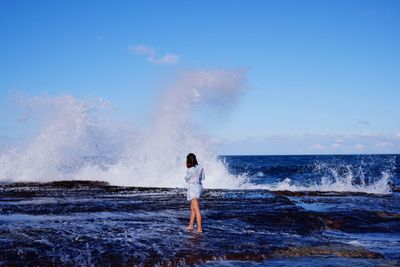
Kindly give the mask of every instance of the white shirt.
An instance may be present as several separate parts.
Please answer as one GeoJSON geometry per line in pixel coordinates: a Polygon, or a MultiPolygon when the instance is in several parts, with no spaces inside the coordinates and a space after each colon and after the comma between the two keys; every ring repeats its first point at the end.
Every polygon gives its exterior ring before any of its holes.
{"type": "Polygon", "coordinates": [[[185,178],[185,181],[190,184],[199,184],[201,185],[203,180],[205,179],[205,175],[203,167],[199,165],[197,165],[195,166],[187,169],[187,170],[185,178]]]}

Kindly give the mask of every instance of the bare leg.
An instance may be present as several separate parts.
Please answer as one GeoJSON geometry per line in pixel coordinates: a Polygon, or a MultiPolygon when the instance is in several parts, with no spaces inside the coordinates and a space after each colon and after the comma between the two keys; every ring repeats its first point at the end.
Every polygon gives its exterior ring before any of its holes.
{"type": "Polygon", "coordinates": [[[196,198],[195,197],[192,201],[193,209],[194,207],[195,214],[197,221],[197,232],[202,232],[202,219],[200,211],[199,202],[200,201],[196,198]]]}
{"type": "Polygon", "coordinates": [[[191,204],[190,220],[190,222],[187,228],[189,230],[193,230],[193,226],[195,218],[195,214],[196,216],[193,204],[193,200],[192,199],[191,204]]]}

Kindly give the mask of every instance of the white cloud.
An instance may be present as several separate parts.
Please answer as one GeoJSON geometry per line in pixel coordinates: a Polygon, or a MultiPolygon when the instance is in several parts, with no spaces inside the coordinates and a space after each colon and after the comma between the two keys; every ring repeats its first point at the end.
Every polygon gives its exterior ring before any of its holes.
{"type": "Polygon", "coordinates": [[[134,45],[130,47],[131,51],[138,55],[142,55],[146,56],[147,61],[152,63],[155,64],[174,64],[178,62],[180,58],[180,56],[175,54],[169,53],[167,53],[163,56],[157,57],[157,54],[155,49],[151,47],[145,45],[139,44],[141,45],[134,45]]]}
{"type": "Polygon", "coordinates": [[[371,132],[363,132],[365,133],[361,133],[360,136],[363,137],[378,137],[379,135],[379,134],[371,132]]]}
{"type": "Polygon", "coordinates": [[[139,55],[147,55],[149,57],[155,57],[155,53],[156,54],[154,49],[150,47],[143,45],[134,45],[130,47],[130,50],[139,55]]]}
{"type": "Polygon", "coordinates": [[[338,148],[343,145],[342,144],[342,143],[335,142],[331,144],[331,148],[333,149],[337,149],[338,148]]]}
{"type": "Polygon", "coordinates": [[[374,145],[381,148],[387,148],[394,147],[394,144],[386,141],[382,141],[384,142],[379,142],[374,145]]]}
{"type": "Polygon", "coordinates": [[[400,132],[399,132],[395,135],[399,140],[400,138],[400,132]]]}
{"type": "Polygon", "coordinates": [[[365,146],[361,144],[356,144],[354,147],[357,152],[361,152],[364,151],[365,146]]]}
{"type": "Polygon", "coordinates": [[[174,54],[167,53],[167,54],[160,58],[155,58],[150,61],[157,64],[173,64],[177,63],[180,57],[178,55],[174,55],[174,54]]]}
{"type": "Polygon", "coordinates": [[[293,135],[275,135],[260,137],[250,137],[233,141],[225,140],[219,144],[218,150],[223,154],[294,154],[317,153],[329,153],[334,154],[338,153],[343,154],[366,153],[370,154],[389,153],[399,153],[400,149],[400,135],[396,134],[365,133],[363,134],[351,134],[347,135],[333,134],[315,134],[293,135]]]}
{"type": "Polygon", "coordinates": [[[324,148],[324,146],[320,144],[314,144],[309,147],[310,149],[323,150],[324,148]]]}

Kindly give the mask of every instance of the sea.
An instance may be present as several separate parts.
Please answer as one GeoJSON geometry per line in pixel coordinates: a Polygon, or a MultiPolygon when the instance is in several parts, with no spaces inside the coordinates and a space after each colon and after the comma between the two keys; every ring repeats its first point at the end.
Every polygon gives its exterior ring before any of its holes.
{"type": "MultiPolygon", "coordinates": [[[[217,156],[212,166],[204,161],[206,176],[203,193],[200,201],[204,233],[185,230],[189,220],[190,205],[186,200],[186,191],[184,181],[184,164],[175,172],[166,172],[158,176],[134,168],[128,172],[119,166],[120,173],[112,170],[116,160],[94,158],[86,161],[100,169],[96,172],[80,171],[83,164],[55,164],[57,171],[40,172],[44,167],[25,169],[8,161],[7,166],[12,165],[16,170],[1,173],[0,196],[0,265],[5,266],[292,266],[400,266],[400,155],[334,155],[236,156],[217,156]],[[118,179],[119,175],[126,178],[118,179]]],[[[144,159],[135,158],[124,164],[133,163],[144,159]]]]}

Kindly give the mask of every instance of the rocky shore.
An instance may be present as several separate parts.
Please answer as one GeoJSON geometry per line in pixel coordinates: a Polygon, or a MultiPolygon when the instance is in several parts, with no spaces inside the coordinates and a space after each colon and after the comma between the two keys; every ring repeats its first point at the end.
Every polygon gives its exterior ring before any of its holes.
{"type": "Polygon", "coordinates": [[[354,259],[362,259],[371,263],[400,264],[400,255],[395,251],[400,251],[400,202],[397,194],[383,196],[347,193],[294,192],[257,190],[205,190],[201,203],[205,230],[203,234],[185,231],[185,227],[188,222],[189,206],[185,199],[185,189],[119,187],[111,186],[104,182],[88,181],[62,181],[42,184],[29,183],[4,184],[0,186],[0,265],[47,265],[51,266],[68,265],[163,265],[167,266],[205,264],[228,261],[246,263],[283,261],[289,262],[293,259],[306,257],[323,262],[323,257],[340,258],[342,263],[351,265],[354,259]]]}

